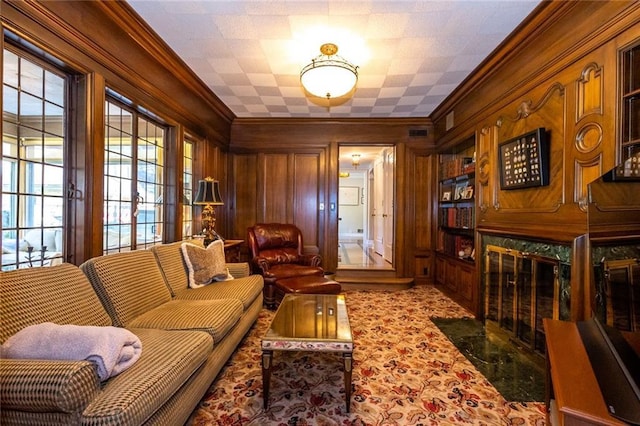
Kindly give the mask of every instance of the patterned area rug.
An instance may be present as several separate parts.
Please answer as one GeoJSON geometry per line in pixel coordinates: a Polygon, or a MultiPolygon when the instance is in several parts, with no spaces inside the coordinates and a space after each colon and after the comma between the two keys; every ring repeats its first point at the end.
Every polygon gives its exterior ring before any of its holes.
{"type": "Polygon", "coordinates": [[[372,291],[349,291],[345,294],[355,344],[351,412],[346,414],[341,355],[335,354],[274,352],[269,409],[263,410],[260,340],[267,330],[274,313],[264,309],[255,324],[190,418],[189,425],[428,425],[545,425],[544,403],[506,401],[482,374],[468,361],[433,323],[430,317],[451,318],[469,317],[469,313],[434,288],[421,286],[408,290],[392,292],[372,291]]]}

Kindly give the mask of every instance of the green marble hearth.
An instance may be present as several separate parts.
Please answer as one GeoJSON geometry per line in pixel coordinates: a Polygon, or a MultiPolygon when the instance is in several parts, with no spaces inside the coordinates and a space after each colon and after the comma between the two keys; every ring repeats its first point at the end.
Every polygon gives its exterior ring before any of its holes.
{"type": "Polygon", "coordinates": [[[540,356],[526,353],[508,342],[486,331],[482,323],[474,319],[458,318],[431,318],[434,323],[475,367],[480,371],[503,396],[507,401],[522,402],[544,402],[545,381],[544,376],[544,360],[540,356]]]}

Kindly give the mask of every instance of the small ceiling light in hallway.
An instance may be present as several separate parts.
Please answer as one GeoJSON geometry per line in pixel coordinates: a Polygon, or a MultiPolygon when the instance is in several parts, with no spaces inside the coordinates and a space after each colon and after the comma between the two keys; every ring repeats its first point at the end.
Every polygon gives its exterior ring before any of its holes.
{"type": "Polygon", "coordinates": [[[357,169],[360,163],[360,154],[353,154],[352,157],[352,165],[354,169],[357,169]]]}

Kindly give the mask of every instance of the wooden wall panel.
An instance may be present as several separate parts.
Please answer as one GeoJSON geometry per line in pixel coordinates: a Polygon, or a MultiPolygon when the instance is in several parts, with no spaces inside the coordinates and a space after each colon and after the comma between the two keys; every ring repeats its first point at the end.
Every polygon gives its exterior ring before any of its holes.
{"type": "Polygon", "coordinates": [[[232,165],[228,187],[231,195],[231,205],[229,206],[232,233],[226,238],[237,239],[246,239],[247,235],[247,228],[258,222],[258,212],[257,208],[258,204],[257,193],[258,184],[257,163],[257,155],[252,154],[250,155],[232,155],[230,161],[232,165]]]}
{"type": "Polygon", "coordinates": [[[414,189],[413,193],[413,197],[415,212],[415,225],[411,232],[414,236],[414,248],[417,250],[430,250],[432,247],[432,222],[434,217],[432,211],[433,205],[432,201],[433,193],[432,183],[435,178],[433,156],[431,155],[417,155],[415,158],[415,171],[413,177],[414,189]]]}
{"type": "Polygon", "coordinates": [[[319,204],[320,196],[320,180],[322,176],[320,172],[320,156],[316,154],[293,154],[294,167],[293,180],[292,222],[296,224],[303,232],[303,239],[305,246],[312,246],[318,249],[320,240],[319,230],[320,226],[319,204]]]}
{"type": "MultiPolygon", "coordinates": [[[[259,220],[275,220],[295,223],[304,228],[304,245],[315,246],[324,259],[323,265],[327,271],[334,271],[337,266],[337,209],[331,210],[331,204],[337,205],[339,144],[392,145],[396,147],[396,253],[396,275],[401,276],[413,276],[416,263],[412,260],[416,239],[413,198],[416,188],[420,193],[426,210],[432,209],[429,187],[430,166],[428,161],[420,162],[417,167],[429,168],[417,170],[414,160],[414,151],[426,156],[434,150],[432,130],[428,119],[349,119],[327,120],[305,119],[237,119],[232,126],[231,151],[235,157],[255,155],[259,158],[257,173],[258,202],[254,216],[259,220]],[[427,130],[427,137],[410,137],[409,130],[427,130]],[[325,209],[320,211],[320,203],[324,204],[325,209]]],[[[428,250],[432,239],[428,231],[419,235],[421,245],[428,250]]],[[[239,211],[236,220],[241,223],[249,222],[239,211]]],[[[236,172],[235,179],[252,179],[236,172]]],[[[245,186],[245,182],[237,181],[236,185],[245,186]]],[[[421,226],[428,227],[427,222],[421,221],[421,226]]]]}
{"type": "Polygon", "coordinates": [[[292,187],[289,186],[290,179],[287,154],[267,154],[259,156],[259,186],[260,190],[257,195],[259,203],[258,221],[268,223],[272,222],[277,223],[286,223],[290,221],[290,217],[287,212],[290,211],[293,194],[292,187]]]}
{"type": "Polygon", "coordinates": [[[519,214],[527,212],[544,212],[548,213],[557,211],[564,201],[563,194],[563,163],[565,148],[564,124],[565,120],[564,113],[565,109],[564,92],[564,87],[557,82],[547,88],[544,93],[536,93],[519,104],[515,109],[513,105],[505,110],[505,114],[498,119],[497,126],[497,144],[492,147],[491,157],[495,162],[493,183],[494,187],[493,211],[505,214],[519,214]],[[514,190],[500,190],[500,173],[498,161],[498,148],[501,143],[537,128],[544,128],[549,136],[549,186],[514,190]]]}

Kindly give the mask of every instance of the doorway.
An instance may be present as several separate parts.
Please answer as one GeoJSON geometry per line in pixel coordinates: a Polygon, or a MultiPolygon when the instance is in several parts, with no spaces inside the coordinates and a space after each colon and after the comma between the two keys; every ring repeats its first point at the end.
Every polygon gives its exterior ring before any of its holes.
{"type": "Polygon", "coordinates": [[[394,170],[395,148],[391,145],[341,145],[339,149],[339,184],[338,207],[338,270],[394,270],[394,202],[395,198],[394,185],[394,170]]]}

